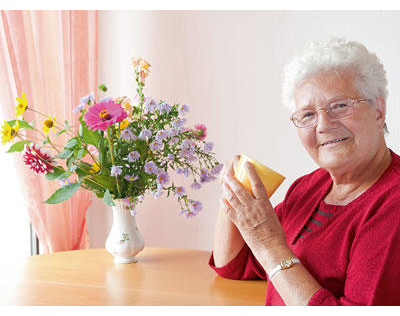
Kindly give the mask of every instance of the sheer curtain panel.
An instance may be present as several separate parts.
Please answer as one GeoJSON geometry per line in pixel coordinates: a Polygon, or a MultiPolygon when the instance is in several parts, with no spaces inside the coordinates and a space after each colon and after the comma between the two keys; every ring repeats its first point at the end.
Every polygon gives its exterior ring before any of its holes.
{"type": "MultiPolygon", "coordinates": [[[[35,127],[41,129],[45,118],[37,113],[30,111],[29,107],[47,115],[54,115],[57,121],[63,123],[66,118],[71,126],[78,126],[78,113],[73,113],[73,109],[78,106],[80,97],[96,91],[97,69],[97,11],[1,11],[0,26],[0,98],[5,120],[15,119],[16,96],[24,92],[28,100],[28,109],[23,116],[28,122],[35,121],[35,127]]],[[[34,229],[46,253],[60,251],[89,248],[89,241],[85,216],[87,209],[91,202],[89,193],[80,189],[71,199],[59,204],[51,205],[42,203],[60,186],[58,181],[47,181],[43,175],[35,175],[23,162],[22,153],[13,154],[19,180],[26,201],[28,213],[34,229]]],[[[34,131],[26,131],[36,138],[34,131]]],[[[59,139],[66,136],[62,134],[59,139]]]]}

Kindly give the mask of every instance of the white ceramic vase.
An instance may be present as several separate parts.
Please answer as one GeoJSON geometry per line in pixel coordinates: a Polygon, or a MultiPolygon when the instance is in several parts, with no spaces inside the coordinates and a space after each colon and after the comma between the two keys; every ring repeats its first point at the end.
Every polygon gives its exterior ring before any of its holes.
{"type": "Polygon", "coordinates": [[[118,200],[114,200],[115,206],[112,207],[113,215],[113,222],[111,230],[105,244],[105,249],[115,257],[114,260],[115,263],[130,263],[138,261],[135,256],[144,248],[144,240],[137,226],[134,214],[134,209],[126,205],[124,201],[122,199],[118,200]]]}

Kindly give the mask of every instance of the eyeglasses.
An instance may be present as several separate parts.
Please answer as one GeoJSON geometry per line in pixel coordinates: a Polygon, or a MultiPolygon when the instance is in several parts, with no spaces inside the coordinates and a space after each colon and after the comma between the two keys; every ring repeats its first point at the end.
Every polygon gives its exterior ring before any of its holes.
{"type": "Polygon", "coordinates": [[[332,120],[337,120],[349,116],[353,113],[355,105],[361,102],[372,102],[372,99],[355,99],[345,98],[343,99],[335,100],[326,105],[325,107],[313,110],[314,109],[307,109],[296,111],[290,118],[296,127],[301,128],[310,128],[316,125],[318,116],[317,113],[318,111],[323,110],[327,113],[332,120]]]}

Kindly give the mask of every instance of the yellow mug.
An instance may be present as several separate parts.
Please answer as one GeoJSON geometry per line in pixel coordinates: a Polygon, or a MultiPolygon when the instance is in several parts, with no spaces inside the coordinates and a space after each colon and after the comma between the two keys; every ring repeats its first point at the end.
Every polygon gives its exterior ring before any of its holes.
{"type": "Polygon", "coordinates": [[[245,155],[241,155],[241,157],[235,169],[235,176],[238,180],[249,192],[253,194],[249,178],[248,178],[245,166],[246,162],[251,162],[255,168],[267,192],[268,197],[271,197],[272,195],[280,185],[284,181],[285,177],[269,168],[263,165],[251,158],[245,155]]]}

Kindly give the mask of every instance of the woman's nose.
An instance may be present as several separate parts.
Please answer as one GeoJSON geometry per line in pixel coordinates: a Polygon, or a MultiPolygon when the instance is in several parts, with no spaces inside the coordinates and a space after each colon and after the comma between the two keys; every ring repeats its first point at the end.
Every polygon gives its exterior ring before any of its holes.
{"type": "Polygon", "coordinates": [[[316,128],[317,132],[323,132],[328,130],[337,126],[337,124],[336,120],[332,119],[327,111],[323,108],[318,110],[317,113],[317,121],[316,128]]]}

